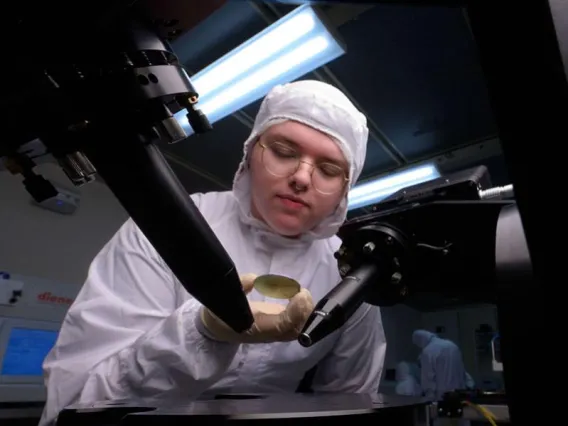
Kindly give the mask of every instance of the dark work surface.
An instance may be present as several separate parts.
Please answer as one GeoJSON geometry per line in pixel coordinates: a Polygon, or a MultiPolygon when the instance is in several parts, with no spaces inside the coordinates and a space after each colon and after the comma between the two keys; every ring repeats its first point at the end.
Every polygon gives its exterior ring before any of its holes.
{"type": "Polygon", "coordinates": [[[202,421],[271,421],[281,424],[304,418],[328,419],[326,423],[346,422],[346,416],[356,416],[359,421],[363,417],[382,415],[391,417],[396,416],[392,420],[401,426],[411,419],[414,413],[413,409],[425,403],[421,398],[391,396],[376,394],[297,394],[275,395],[252,395],[236,394],[225,396],[219,395],[210,399],[182,403],[170,401],[118,401],[84,405],[76,405],[69,407],[60,414],[58,425],[63,426],[74,424],[89,425],[144,425],[165,423],[169,425],[178,424],[186,424],[190,415],[192,426],[202,421]]]}

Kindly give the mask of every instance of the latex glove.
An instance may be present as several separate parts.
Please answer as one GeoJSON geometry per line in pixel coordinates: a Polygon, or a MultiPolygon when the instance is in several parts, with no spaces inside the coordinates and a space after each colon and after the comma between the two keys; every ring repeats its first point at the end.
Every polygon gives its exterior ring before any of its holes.
{"type": "MultiPolygon", "coordinates": [[[[201,307],[201,321],[213,339],[221,341],[244,343],[264,343],[293,341],[297,338],[309,316],[315,307],[310,293],[307,289],[303,289],[289,300],[288,306],[284,306],[276,303],[260,302],[249,302],[255,321],[251,329],[243,333],[237,333],[228,326],[207,308],[201,307]]],[[[240,277],[244,291],[248,294],[253,289],[253,285],[256,275],[252,274],[247,274],[240,277]]]]}

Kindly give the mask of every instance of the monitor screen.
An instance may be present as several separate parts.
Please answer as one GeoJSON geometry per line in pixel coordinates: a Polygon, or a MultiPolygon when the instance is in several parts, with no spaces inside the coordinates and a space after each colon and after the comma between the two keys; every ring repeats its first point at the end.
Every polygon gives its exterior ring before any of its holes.
{"type": "Polygon", "coordinates": [[[52,330],[25,328],[23,327],[13,327],[10,332],[5,350],[0,373],[3,376],[42,376],[42,364],[44,359],[55,343],[58,335],[58,331],[52,330]]]}

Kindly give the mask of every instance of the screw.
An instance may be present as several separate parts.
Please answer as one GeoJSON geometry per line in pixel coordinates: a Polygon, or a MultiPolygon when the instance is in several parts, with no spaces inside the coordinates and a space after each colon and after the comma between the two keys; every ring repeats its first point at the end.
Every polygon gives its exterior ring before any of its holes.
{"type": "Polygon", "coordinates": [[[334,254],[334,258],[336,259],[339,259],[345,255],[346,250],[344,246],[341,246],[338,251],[337,250],[334,254]]]}

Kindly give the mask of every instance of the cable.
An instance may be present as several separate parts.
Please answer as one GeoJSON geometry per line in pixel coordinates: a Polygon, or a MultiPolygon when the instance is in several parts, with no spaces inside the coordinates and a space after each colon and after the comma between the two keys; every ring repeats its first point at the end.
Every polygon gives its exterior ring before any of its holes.
{"type": "Polygon", "coordinates": [[[477,404],[467,401],[463,401],[463,404],[465,404],[471,407],[480,413],[491,425],[492,426],[497,426],[496,420],[497,420],[496,416],[490,411],[486,408],[477,404]]]}

